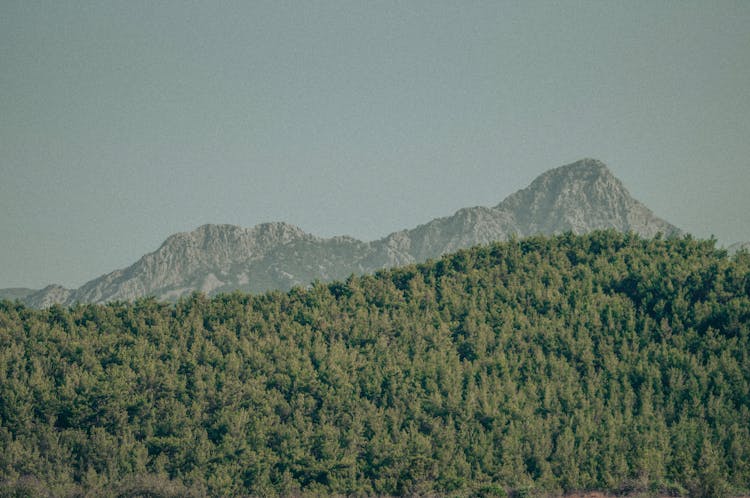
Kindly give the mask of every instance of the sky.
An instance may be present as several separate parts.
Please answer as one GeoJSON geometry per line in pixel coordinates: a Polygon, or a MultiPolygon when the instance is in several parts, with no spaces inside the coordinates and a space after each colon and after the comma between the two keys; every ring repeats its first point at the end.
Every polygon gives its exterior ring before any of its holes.
{"type": "Polygon", "coordinates": [[[72,287],[132,263],[161,244],[169,235],[208,223],[247,225],[284,220],[319,236],[349,235],[368,241],[476,205],[493,206],[547,170],[587,156],[603,160],[634,196],[663,218],[700,238],[715,237],[722,245],[750,239],[750,1],[491,1],[268,1],[0,1],[0,287],[41,287],[53,282],[72,287]]]}

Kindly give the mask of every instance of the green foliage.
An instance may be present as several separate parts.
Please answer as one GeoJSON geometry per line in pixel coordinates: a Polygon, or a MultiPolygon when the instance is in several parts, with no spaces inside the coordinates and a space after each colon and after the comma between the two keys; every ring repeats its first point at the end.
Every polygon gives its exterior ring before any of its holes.
{"type": "Polygon", "coordinates": [[[339,282],[253,296],[237,293],[210,298],[197,294],[170,305],[153,300],[33,310],[5,300],[0,305],[0,496],[96,496],[379,495],[516,496],[590,489],[725,496],[750,490],[750,256],[745,252],[731,258],[708,242],[686,238],[646,240],[609,231],[580,236],[539,237],[471,249],[431,262],[339,282]]]}

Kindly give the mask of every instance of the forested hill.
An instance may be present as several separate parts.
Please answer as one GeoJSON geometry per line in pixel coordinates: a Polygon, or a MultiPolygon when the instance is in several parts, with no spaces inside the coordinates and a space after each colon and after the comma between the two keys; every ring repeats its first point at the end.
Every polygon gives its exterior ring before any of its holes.
{"type": "Polygon", "coordinates": [[[154,300],[33,310],[5,300],[0,306],[0,493],[63,496],[86,492],[97,495],[200,496],[331,494],[370,495],[522,496],[575,490],[652,491],[715,497],[749,492],[750,483],[750,254],[742,252],[731,258],[708,242],[685,238],[648,240],[609,231],[580,236],[539,237],[465,250],[433,262],[283,293],[223,295],[210,299],[198,294],[169,305],[154,300]]]}

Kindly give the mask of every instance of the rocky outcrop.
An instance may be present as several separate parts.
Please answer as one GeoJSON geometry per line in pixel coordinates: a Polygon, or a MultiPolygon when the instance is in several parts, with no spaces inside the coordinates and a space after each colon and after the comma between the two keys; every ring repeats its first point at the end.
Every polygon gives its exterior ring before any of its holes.
{"type": "Polygon", "coordinates": [[[28,306],[36,308],[47,308],[55,304],[69,304],[74,291],[63,287],[63,286],[52,284],[21,299],[22,302],[28,306]]]}
{"type": "Polygon", "coordinates": [[[681,233],[676,227],[658,218],[644,205],[632,198],[620,181],[599,160],[586,159],[548,171],[533,181],[530,186],[511,195],[495,207],[477,207],[461,209],[452,216],[437,219],[413,229],[396,232],[376,241],[364,242],[348,237],[319,238],[287,223],[265,223],[248,229],[232,225],[204,225],[191,232],[175,234],[167,239],[159,249],[144,256],[130,267],[104,275],[73,291],[57,286],[51,286],[22,298],[29,306],[46,307],[56,302],[64,304],[126,300],[152,295],[160,299],[172,300],[194,291],[212,294],[237,290],[256,292],[272,289],[286,290],[296,285],[305,285],[315,280],[325,281],[344,278],[353,273],[367,273],[383,268],[424,261],[462,248],[504,240],[513,235],[521,237],[536,234],[552,234],[570,231],[578,234],[606,228],[633,232],[648,238],[660,233],[667,236],[681,233]]]}

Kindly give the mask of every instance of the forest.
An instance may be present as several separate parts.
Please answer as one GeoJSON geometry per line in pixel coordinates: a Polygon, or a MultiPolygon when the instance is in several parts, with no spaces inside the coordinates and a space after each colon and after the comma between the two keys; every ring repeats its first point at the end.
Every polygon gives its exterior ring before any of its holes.
{"type": "Polygon", "coordinates": [[[291,290],[256,295],[236,293],[209,298],[198,293],[170,304],[153,299],[35,310],[10,301],[0,301],[0,496],[405,496],[546,496],[581,490],[705,497],[736,496],[750,491],[750,253],[729,255],[709,241],[685,237],[644,239],[610,230],[578,236],[533,237],[464,250],[426,263],[291,290]]]}

